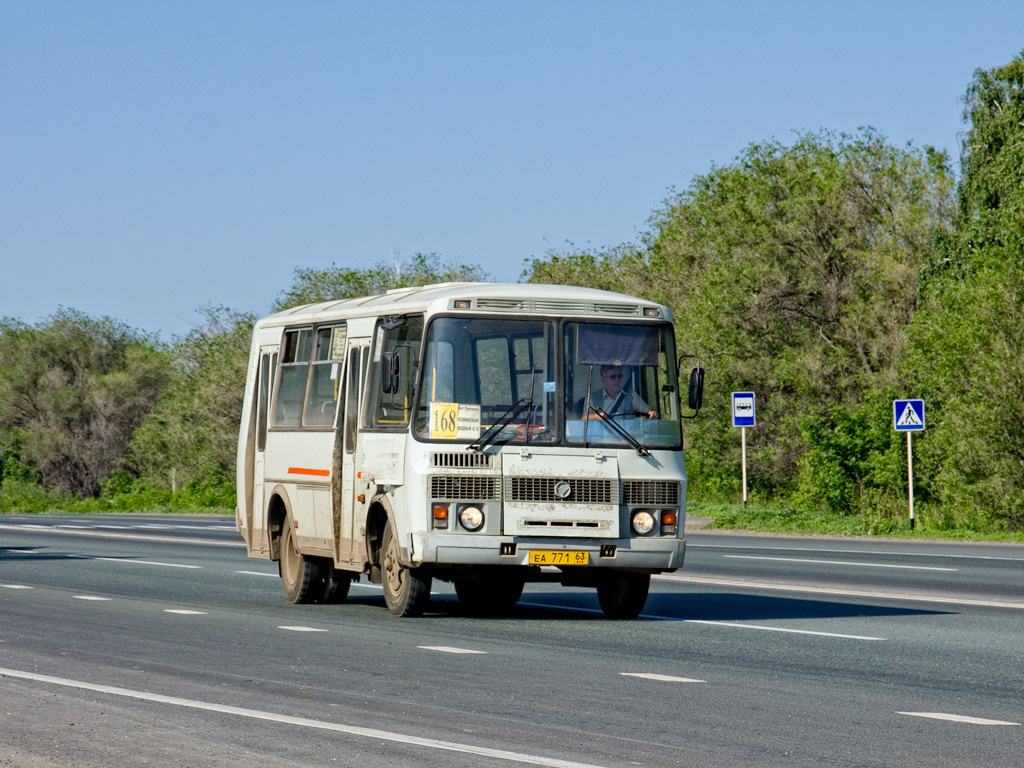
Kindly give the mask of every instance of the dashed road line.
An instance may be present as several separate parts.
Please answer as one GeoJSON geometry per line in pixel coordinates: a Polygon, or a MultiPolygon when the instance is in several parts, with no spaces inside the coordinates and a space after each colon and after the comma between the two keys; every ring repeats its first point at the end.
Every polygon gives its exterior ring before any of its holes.
{"type": "Polygon", "coordinates": [[[164,612],[173,614],[184,615],[207,615],[207,612],[203,611],[194,610],[188,609],[165,609],[164,612]]]}
{"type": "Polygon", "coordinates": [[[922,718],[941,720],[967,724],[993,726],[1020,726],[1021,723],[988,719],[968,716],[944,713],[914,712],[898,711],[897,714],[922,718]]]}
{"type": "Polygon", "coordinates": [[[694,683],[706,683],[705,680],[696,679],[653,673],[640,673],[622,672],[618,674],[623,676],[639,678],[663,682],[694,683]]]}
{"type": "Polygon", "coordinates": [[[74,599],[77,599],[87,601],[112,601],[112,598],[106,597],[86,595],[73,595],[74,599]]]}
{"type": "Polygon", "coordinates": [[[12,589],[16,590],[27,589],[33,589],[34,587],[26,585],[14,584],[0,584],[0,588],[12,589]]]}
{"type": "Polygon", "coordinates": [[[289,631],[311,633],[322,632],[326,632],[330,631],[326,629],[304,626],[295,626],[283,625],[276,628],[289,631]]]}
{"type": "MultiPolygon", "coordinates": [[[[639,618],[670,622],[703,624],[745,629],[784,633],[869,641],[885,641],[886,638],[819,631],[788,628],[720,621],[691,619],[651,614],[640,614],[639,618]]],[[[599,609],[592,609],[574,606],[561,606],[550,604],[520,602],[519,605],[569,611],[578,611],[597,614],[604,613],[599,609]]]]}
{"type": "Polygon", "coordinates": [[[478,654],[486,655],[486,651],[453,647],[445,646],[416,646],[420,649],[453,654],[467,654],[471,655],[478,654]]]}

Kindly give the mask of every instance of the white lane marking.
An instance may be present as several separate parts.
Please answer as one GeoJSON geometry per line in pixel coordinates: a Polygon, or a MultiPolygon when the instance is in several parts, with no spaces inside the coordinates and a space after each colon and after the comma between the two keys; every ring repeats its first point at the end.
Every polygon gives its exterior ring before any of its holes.
{"type": "Polygon", "coordinates": [[[235,572],[236,574],[249,575],[270,577],[275,578],[279,578],[279,575],[274,573],[252,571],[246,570],[236,570],[235,572]]]}
{"type": "Polygon", "coordinates": [[[129,558],[101,557],[95,557],[74,555],[74,557],[112,562],[156,566],[189,569],[202,569],[202,566],[185,564],[171,563],[141,560],[129,558]]]}
{"type": "Polygon", "coordinates": [[[34,587],[26,585],[12,584],[0,584],[0,587],[8,589],[33,589],[34,587]]]}
{"type": "Polygon", "coordinates": [[[1024,562],[1024,558],[1004,556],[971,555],[959,554],[948,554],[929,552],[835,549],[822,548],[769,546],[727,544],[705,544],[689,543],[687,549],[727,549],[786,552],[796,552],[806,554],[821,553],[851,555],[881,555],[886,556],[978,560],[1024,562]]]}
{"type": "Polygon", "coordinates": [[[420,649],[453,654],[485,654],[488,652],[477,650],[445,646],[416,646],[420,649]]]}
{"type": "Polygon", "coordinates": [[[39,524],[13,524],[0,523],[0,530],[16,531],[26,529],[30,529],[34,532],[56,533],[60,534],[96,537],[110,539],[121,539],[163,543],[190,544],[237,548],[245,548],[245,542],[241,540],[235,541],[223,541],[211,539],[150,535],[94,530],[79,530],[87,526],[78,526],[75,530],[64,526],[46,526],[39,524]]]}
{"type": "Polygon", "coordinates": [[[290,716],[269,712],[216,704],[170,696],[43,675],[0,667],[0,675],[100,693],[205,711],[215,712],[243,717],[341,733],[431,749],[447,751],[553,768],[602,768],[596,765],[529,754],[413,736],[396,732],[290,716]]]}
{"type": "Polygon", "coordinates": [[[279,629],[298,632],[327,632],[330,630],[305,626],[293,626],[283,625],[276,627],[279,629]]]}
{"type": "MultiPolygon", "coordinates": [[[[353,582],[351,586],[354,587],[367,588],[377,590],[383,590],[383,586],[381,585],[369,583],[366,584],[353,582]]],[[[430,594],[434,594],[433,592],[430,594]]]]}
{"type": "Polygon", "coordinates": [[[944,713],[914,712],[899,712],[898,710],[897,714],[909,716],[979,725],[1000,726],[1018,726],[1022,723],[1011,722],[944,713]]]}
{"type": "Polygon", "coordinates": [[[705,680],[694,679],[654,673],[639,673],[621,672],[620,675],[664,682],[695,683],[706,683],[705,680]]]}
{"type": "Polygon", "coordinates": [[[207,612],[187,609],[165,609],[164,612],[173,614],[186,615],[207,615],[207,612]]]}
{"type": "Polygon", "coordinates": [[[3,548],[5,553],[5,554],[22,555],[29,555],[40,554],[39,549],[25,549],[3,548]]]}
{"type": "MultiPolygon", "coordinates": [[[[845,634],[757,625],[744,624],[732,622],[690,619],[650,614],[640,614],[639,618],[681,623],[691,623],[702,624],[786,633],[871,641],[885,641],[886,638],[845,634]]],[[[561,606],[549,604],[520,602],[519,605],[569,611],[579,611],[598,614],[604,613],[602,610],[571,606],[561,606]]]]}
{"type": "Polygon", "coordinates": [[[722,555],[726,559],[736,559],[804,563],[851,566],[918,570],[933,571],[956,572],[958,568],[953,568],[874,563],[861,562],[811,559],[740,555],[722,555]]]}
{"type": "Polygon", "coordinates": [[[113,598],[106,597],[83,595],[75,595],[73,599],[78,599],[88,601],[111,601],[113,598]]]}
{"type": "Polygon", "coordinates": [[[690,619],[667,619],[688,623],[712,625],[785,633],[786,633],[859,640],[868,641],[885,641],[887,638],[827,632],[757,625],[718,621],[690,619]]]}
{"type": "Polygon", "coordinates": [[[653,576],[654,579],[750,589],[832,595],[837,596],[895,600],[981,607],[991,607],[1024,610],[1024,603],[976,600],[972,599],[934,596],[906,593],[894,593],[865,590],[849,590],[776,583],[737,579],[722,579],[662,574],[653,576]]]}

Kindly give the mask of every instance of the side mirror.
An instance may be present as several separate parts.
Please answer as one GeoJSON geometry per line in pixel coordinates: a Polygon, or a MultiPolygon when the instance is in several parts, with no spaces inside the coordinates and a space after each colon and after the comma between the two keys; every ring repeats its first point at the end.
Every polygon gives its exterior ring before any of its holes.
{"type": "Polygon", "coordinates": [[[400,357],[397,351],[383,353],[381,361],[381,389],[384,394],[392,394],[398,392],[400,383],[400,357]]]}
{"type": "Polygon", "coordinates": [[[689,382],[688,399],[688,406],[691,410],[698,411],[702,407],[704,379],[704,369],[700,367],[696,367],[691,370],[689,382]]]}
{"type": "Polygon", "coordinates": [[[682,418],[695,418],[703,402],[703,392],[705,369],[701,367],[699,357],[696,355],[685,354],[680,356],[677,362],[677,366],[681,377],[682,365],[683,361],[688,358],[692,358],[696,360],[697,366],[691,369],[689,380],[687,405],[693,413],[689,415],[682,415],[682,418]]]}

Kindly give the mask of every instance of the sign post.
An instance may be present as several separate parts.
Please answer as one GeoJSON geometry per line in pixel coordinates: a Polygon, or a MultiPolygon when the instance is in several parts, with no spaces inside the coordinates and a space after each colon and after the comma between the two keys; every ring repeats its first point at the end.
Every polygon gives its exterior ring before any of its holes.
{"type": "Polygon", "coordinates": [[[745,430],[748,426],[752,427],[756,425],[755,408],[755,394],[751,392],[732,392],[732,425],[741,429],[742,491],[742,500],[745,507],[747,503],[747,482],[746,461],[745,430]]]}
{"type": "Polygon", "coordinates": [[[905,431],[907,436],[908,492],[910,529],[914,530],[915,524],[913,486],[912,435],[913,431],[923,431],[925,427],[925,412],[923,399],[910,399],[906,400],[893,400],[893,411],[894,429],[898,432],[905,431]]]}

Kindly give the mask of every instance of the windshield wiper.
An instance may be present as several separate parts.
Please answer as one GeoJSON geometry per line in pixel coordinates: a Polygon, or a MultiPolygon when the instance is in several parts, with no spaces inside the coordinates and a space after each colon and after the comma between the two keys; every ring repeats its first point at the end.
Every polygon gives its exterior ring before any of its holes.
{"type": "Polygon", "coordinates": [[[512,406],[473,443],[468,446],[468,450],[481,451],[493,442],[504,428],[524,410],[527,408],[532,408],[533,403],[532,392],[531,396],[522,398],[517,403],[512,406]]]}
{"type": "Polygon", "coordinates": [[[651,456],[650,451],[645,448],[626,430],[616,421],[614,416],[606,412],[600,407],[591,403],[589,407],[592,412],[596,414],[610,426],[616,432],[621,436],[635,449],[638,456],[651,456]]]}

